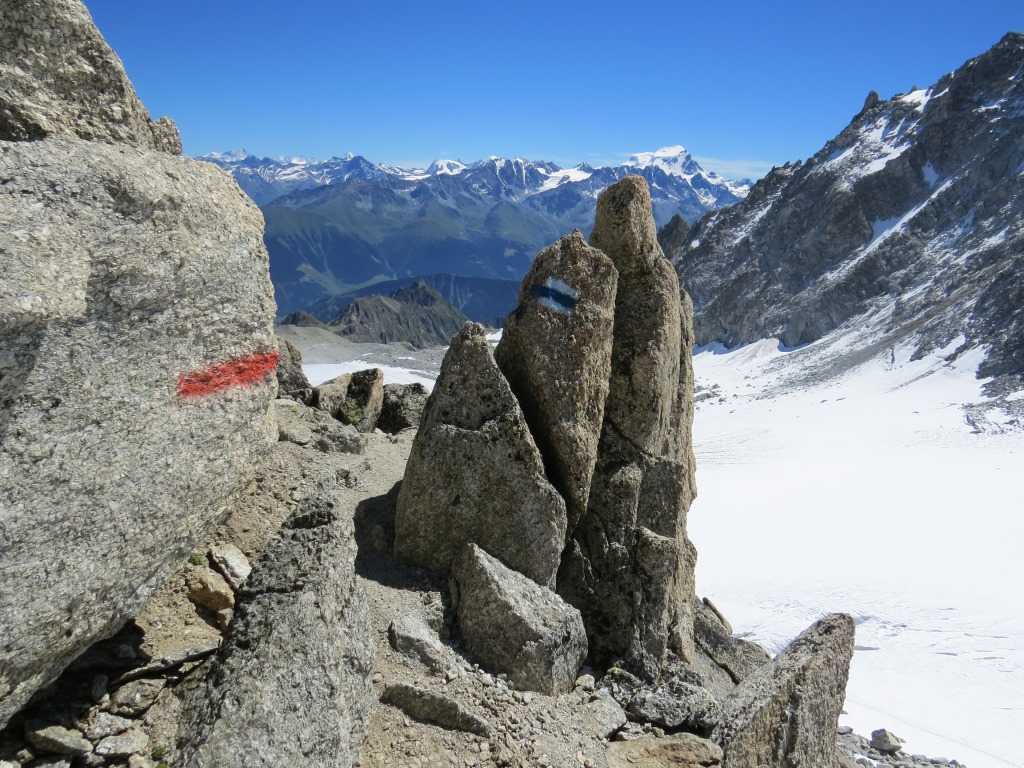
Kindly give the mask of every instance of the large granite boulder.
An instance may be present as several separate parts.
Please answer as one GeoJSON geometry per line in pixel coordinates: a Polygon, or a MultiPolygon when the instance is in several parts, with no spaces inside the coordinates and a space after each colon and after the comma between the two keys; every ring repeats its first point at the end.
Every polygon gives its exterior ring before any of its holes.
{"type": "Polygon", "coordinates": [[[186,696],[177,741],[183,767],[250,768],[256,766],[337,767],[353,765],[366,732],[374,696],[369,677],[374,658],[368,606],[354,571],[356,548],[351,515],[337,508],[330,499],[315,497],[301,503],[269,545],[238,592],[235,615],[222,647],[203,681],[186,696]]]}
{"type": "Polygon", "coordinates": [[[377,428],[389,434],[395,434],[406,429],[418,428],[429,392],[423,384],[415,382],[408,384],[385,384],[383,388],[383,400],[380,415],[377,422],[377,428]]]}
{"type": "Polygon", "coordinates": [[[609,255],[619,274],[615,306],[611,372],[602,430],[586,513],[574,531],[559,572],[558,591],[583,613],[592,653],[599,665],[617,661],[648,680],[657,677],[670,644],[687,659],[693,654],[692,627],[693,575],[696,553],[685,532],[686,515],[693,493],[691,433],[693,397],[685,391],[692,383],[688,349],[683,349],[692,332],[681,328],[685,315],[681,307],[678,280],[657,243],[649,191],[643,178],[630,175],[601,194],[590,244],[609,255]]]}
{"type": "Polygon", "coordinates": [[[836,728],[843,701],[854,644],[854,622],[848,614],[832,614],[818,621],[798,637],[770,664],[764,665],[745,678],[732,695],[722,701],[722,719],[711,738],[723,748],[726,768],[760,768],[764,766],[833,766],[836,760],[836,728]]]}
{"type": "Polygon", "coordinates": [[[587,653],[586,635],[579,612],[559,598],[555,593],[508,568],[475,545],[471,543],[466,545],[453,564],[450,583],[458,631],[468,651],[489,671],[506,674],[517,688],[555,696],[572,691],[580,667],[587,653]]]}
{"type": "Polygon", "coordinates": [[[482,325],[468,322],[452,340],[414,441],[397,501],[395,551],[399,560],[449,573],[453,560],[467,542],[473,542],[514,569],[544,586],[553,586],[566,531],[566,509],[564,500],[546,479],[542,460],[518,403],[494,359],[482,325]]]}
{"type": "Polygon", "coordinates": [[[383,371],[377,367],[349,373],[342,374],[314,388],[312,392],[311,403],[318,408],[325,411],[344,424],[355,426],[359,432],[371,432],[377,427],[377,421],[381,413],[384,399],[383,371]]]}
{"type": "Polygon", "coordinates": [[[610,259],[597,249],[588,246],[579,230],[543,250],[536,258],[520,289],[518,307],[508,318],[494,356],[519,401],[546,465],[552,483],[566,499],[570,532],[586,510],[601,430],[611,368],[612,332],[617,280],[617,272],[610,259]]]}
{"type": "Polygon", "coordinates": [[[265,413],[275,389],[276,350],[271,332],[274,307],[260,212],[222,170],[153,148],[168,145],[155,137],[115,55],[107,48],[78,0],[12,0],[0,15],[0,440],[0,725],[87,646],[119,629],[182,562],[206,529],[226,515],[233,495],[250,481],[253,463],[268,451],[276,435],[265,413]]]}

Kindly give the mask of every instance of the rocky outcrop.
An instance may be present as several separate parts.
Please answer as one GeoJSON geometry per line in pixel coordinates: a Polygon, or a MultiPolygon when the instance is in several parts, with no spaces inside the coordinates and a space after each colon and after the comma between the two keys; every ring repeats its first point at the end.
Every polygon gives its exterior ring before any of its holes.
{"type": "Polygon", "coordinates": [[[423,282],[417,282],[387,296],[375,295],[359,297],[341,311],[328,325],[332,331],[354,342],[377,342],[382,343],[407,342],[418,348],[442,346],[468,321],[467,317],[453,306],[435,289],[423,282]]]}
{"type": "Polygon", "coordinates": [[[139,100],[117,56],[108,47],[83,4],[77,0],[8,0],[0,21],[0,141],[35,141],[47,138],[73,138],[181,154],[181,142],[174,124],[167,118],[154,122],[139,100]]]}
{"type": "Polygon", "coordinates": [[[514,569],[543,585],[552,586],[566,535],[566,503],[546,478],[541,457],[516,398],[494,360],[483,326],[467,323],[451,342],[434,389],[427,402],[397,499],[395,553],[399,560],[449,573],[453,560],[467,542],[473,542],[514,569]]]}
{"type": "Polygon", "coordinates": [[[689,231],[689,227],[686,221],[678,214],[673,216],[671,220],[658,230],[657,237],[658,243],[664,253],[668,254],[673,252],[679,248],[685,241],[689,231]]]}
{"type": "Polygon", "coordinates": [[[0,571],[0,724],[91,643],[116,631],[181,564],[202,532],[225,515],[232,496],[250,481],[253,463],[269,450],[274,434],[264,415],[275,388],[276,350],[270,330],[274,309],[259,211],[221,170],[164,151],[177,149],[176,134],[168,123],[149,123],[116,57],[105,45],[80,2],[68,0],[7,2],[0,23],[0,241],[4,264],[0,285],[0,538],[4,543],[0,571]]]}
{"type": "Polygon", "coordinates": [[[341,423],[320,409],[307,407],[294,400],[284,398],[275,400],[272,405],[272,410],[277,426],[279,440],[303,446],[310,445],[323,452],[364,453],[367,437],[358,432],[355,427],[341,423]]]}
{"type": "Polygon", "coordinates": [[[1024,387],[1024,315],[1019,313],[1024,235],[1021,201],[1024,197],[1024,108],[1024,34],[1008,33],[996,46],[944,77],[927,90],[916,90],[881,101],[872,92],[852,123],[807,161],[773,169],[738,205],[703,217],[691,230],[686,242],[671,254],[683,284],[694,300],[696,339],[700,345],[718,341],[730,346],[776,337],[787,347],[811,343],[838,329],[871,326],[872,336],[847,344],[841,358],[826,363],[832,375],[905,343],[916,357],[951,345],[954,358],[975,347],[986,353],[978,376],[998,378],[986,386],[995,394],[1004,386],[1024,387]]]}
{"type": "Polygon", "coordinates": [[[607,255],[587,244],[579,230],[540,252],[521,287],[518,307],[508,318],[494,356],[518,400],[543,457],[549,478],[566,500],[569,531],[573,528],[586,511],[611,373],[612,331],[618,273],[607,255]]]}
{"type": "Polygon", "coordinates": [[[222,647],[202,683],[186,698],[178,739],[182,765],[189,768],[247,766],[352,766],[367,729],[373,693],[368,676],[374,660],[367,605],[353,568],[356,551],[351,519],[326,498],[313,498],[300,505],[272,541],[239,591],[235,617],[222,647]]]}
{"type": "Polygon", "coordinates": [[[312,392],[312,388],[302,368],[302,356],[300,351],[286,339],[275,336],[278,353],[277,378],[279,389],[279,395],[292,397],[303,402],[309,402],[312,392]]]}
{"type": "Polygon", "coordinates": [[[798,637],[771,663],[760,668],[744,680],[732,695],[722,702],[722,722],[711,737],[723,748],[726,768],[758,768],[762,766],[832,766],[836,759],[836,726],[842,707],[854,642],[854,623],[849,615],[833,614],[818,621],[798,637]]]}
{"type": "Polygon", "coordinates": [[[590,244],[609,255],[618,272],[609,390],[587,512],[575,530],[559,571],[559,592],[583,613],[593,657],[604,665],[616,660],[649,680],[657,677],[670,642],[686,656],[692,655],[692,618],[694,550],[685,533],[686,513],[692,493],[692,464],[686,394],[680,366],[688,364],[689,348],[684,348],[679,283],[658,245],[646,184],[638,177],[628,177],[602,193],[590,244]]]}
{"type": "Polygon", "coordinates": [[[740,683],[760,668],[771,662],[771,657],[764,649],[754,643],[733,636],[732,630],[710,606],[707,602],[697,600],[695,604],[694,619],[694,636],[696,646],[704,653],[719,667],[726,672],[734,683],[740,683]]]}
{"type": "Polygon", "coordinates": [[[466,546],[452,566],[450,586],[459,633],[468,651],[488,670],[508,675],[510,681],[518,688],[555,696],[572,691],[580,667],[587,653],[586,635],[580,614],[551,591],[510,569],[470,542],[466,546]]]}

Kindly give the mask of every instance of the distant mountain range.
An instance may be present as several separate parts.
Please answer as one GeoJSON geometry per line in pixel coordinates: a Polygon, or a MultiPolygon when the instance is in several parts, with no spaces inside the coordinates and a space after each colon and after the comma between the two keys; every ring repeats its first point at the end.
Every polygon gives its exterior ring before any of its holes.
{"type": "Polygon", "coordinates": [[[756,184],[742,202],[703,217],[670,254],[694,302],[697,344],[719,341],[731,346],[777,336],[788,347],[813,343],[839,328],[859,336],[842,351],[849,364],[890,353],[891,348],[908,343],[916,356],[940,349],[952,359],[971,351],[983,354],[979,376],[995,378],[988,390],[997,394],[1024,386],[1024,35],[1011,32],[991,49],[924,90],[915,89],[883,101],[873,93],[850,125],[809,160],[777,168],[756,184]]]}
{"type": "MultiPolygon", "coordinates": [[[[301,159],[273,160],[236,153],[206,155],[204,159],[224,167],[262,208],[266,219],[266,239],[280,315],[310,308],[316,303],[369,288],[378,283],[442,274],[520,281],[540,249],[576,228],[589,235],[599,192],[630,173],[642,174],[650,184],[656,221],[661,226],[677,214],[691,223],[710,210],[737,203],[748,192],[751,182],[726,180],[701,168],[682,146],[634,155],[620,166],[595,168],[584,164],[565,170],[552,163],[494,157],[469,164],[440,159],[425,169],[407,169],[375,164],[355,155],[318,162],[301,159]]],[[[455,295],[445,297],[457,305],[455,295]]]]}

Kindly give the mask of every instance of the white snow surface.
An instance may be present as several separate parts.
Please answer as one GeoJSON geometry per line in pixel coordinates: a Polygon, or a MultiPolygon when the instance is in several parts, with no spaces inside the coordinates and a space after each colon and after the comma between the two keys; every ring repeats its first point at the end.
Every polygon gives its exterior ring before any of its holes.
{"type": "Polygon", "coordinates": [[[699,495],[689,515],[689,534],[698,549],[697,588],[723,611],[738,634],[777,652],[818,617],[837,610],[854,615],[858,633],[842,722],[864,736],[884,726],[905,740],[907,752],[954,758],[974,768],[1024,767],[1024,622],[1019,548],[1024,537],[1019,482],[1024,476],[1024,441],[1020,432],[977,434],[965,420],[960,405],[983,400],[975,373],[984,350],[972,350],[949,365],[942,358],[951,348],[911,363],[910,348],[893,348],[839,378],[796,387],[801,372],[820,364],[822,347],[843,347],[842,336],[794,350],[781,350],[776,341],[763,341],[726,352],[722,347],[700,349],[695,358],[698,387],[719,386],[715,397],[698,402],[694,430],[699,495]]]}

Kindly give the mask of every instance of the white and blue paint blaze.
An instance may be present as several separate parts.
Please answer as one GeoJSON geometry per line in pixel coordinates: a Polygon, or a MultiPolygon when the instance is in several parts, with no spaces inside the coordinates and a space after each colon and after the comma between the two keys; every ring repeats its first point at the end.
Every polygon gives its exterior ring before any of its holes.
{"type": "Polygon", "coordinates": [[[579,292],[564,282],[555,278],[549,277],[542,283],[534,284],[531,289],[531,295],[536,298],[541,306],[560,314],[569,315],[577,304],[580,296],[579,292]]]}

